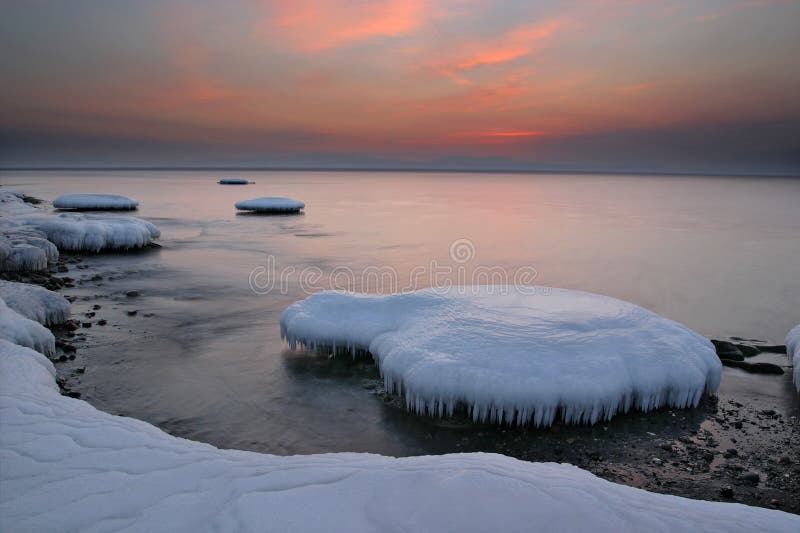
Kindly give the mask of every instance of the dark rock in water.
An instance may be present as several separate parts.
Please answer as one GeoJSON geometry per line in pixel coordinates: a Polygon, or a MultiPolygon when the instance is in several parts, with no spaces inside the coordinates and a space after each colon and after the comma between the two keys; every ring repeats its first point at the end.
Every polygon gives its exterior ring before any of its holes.
{"type": "Polygon", "coordinates": [[[127,297],[138,297],[140,294],[141,293],[137,290],[130,290],[132,291],[128,291],[125,293],[127,297]]]}
{"type": "Polygon", "coordinates": [[[92,276],[91,281],[101,281],[103,280],[103,276],[99,274],[95,274],[97,275],[92,276]]]}
{"type": "Polygon", "coordinates": [[[72,398],[80,398],[81,396],[80,392],[75,391],[71,391],[67,393],[68,396],[72,398]]]}
{"type": "Polygon", "coordinates": [[[753,485],[757,485],[760,481],[760,477],[758,473],[752,472],[747,472],[741,476],[742,481],[749,484],[753,485]]]}
{"type": "Polygon", "coordinates": [[[97,304],[96,304],[92,306],[92,309],[96,311],[101,309],[101,305],[97,304]]]}
{"type": "Polygon", "coordinates": [[[85,373],[86,367],[81,367],[77,369],[76,368],[76,373],[81,374],[85,373]]]}
{"type": "Polygon", "coordinates": [[[96,323],[101,326],[105,326],[107,324],[107,320],[105,319],[101,319],[96,323]]]}
{"type": "Polygon", "coordinates": [[[761,374],[782,375],[784,374],[784,370],[779,366],[774,364],[761,362],[757,363],[749,363],[735,360],[721,359],[723,365],[725,366],[739,368],[751,373],[761,374]]]}
{"type": "Polygon", "coordinates": [[[737,450],[733,448],[729,448],[724,452],[723,457],[727,459],[733,457],[738,456],[738,452],[737,450]]]}
{"type": "Polygon", "coordinates": [[[83,322],[82,321],[81,326],[85,328],[89,328],[92,327],[92,323],[90,322],[83,322]]]}
{"type": "Polygon", "coordinates": [[[94,312],[86,312],[84,316],[88,318],[92,318],[97,314],[94,312]]]}
{"type": "Polygon", "coordinates": [[[132,311],[127,311],[127,315],[130,316],[134,316],[138,314],[138,311],[136,310],[130,310],[132,311]]]}
{"type": "Polygon", "coordinates": [[[718,356],[722,359],[740,361],[744,361],[744,356],[737,346],[730,342],[712,339],[711,341],[714,345],[718,356]]]}
{"type": "Polygon", "coordinates": [[[67,267],[64,265],[58,265],[57,268],[57,272],[63,273],[69,271],[68,267],[67,267]]]}
{"type": "Polygon", "coordinates": [[[784,345],[764,345],[758,347],[763,352],[778,353],[783,354],[787,353],[786,346],[784,345]]]}
{"type": "Polygon", "coordinates": [[[72,319],[65,322],[65,328],[68,330],[72,331],[77,330],[80,326],[80,322],[76,320],[72,319]]]}
{"type": "Polygon", "coordinates": [[[77,351],[76,350],[75,346],[68,344],[63,344],[62,343],[61,348],[64,353],[74,353],[77,351]]]}
{"type": "Polygon", "coordinates": [[[735,344],[736,348],[741,352],[744,357],[751,357],[757,355],[761,352],[758,348],[749,345],[739,344],[735,344]]]}
{"type": "Polygon", "coordinates": [[[58,359],[59,362],[66,362],[68,359],[66,355],[61,355],[58,359]]]}
{"type": "Polygon", "coordinates": [[[722,486],[720,490],[720,494],[722,497],[730,499],[733,498],[733,490],[731,486],[725,485],[727,486],[722,486]]]}

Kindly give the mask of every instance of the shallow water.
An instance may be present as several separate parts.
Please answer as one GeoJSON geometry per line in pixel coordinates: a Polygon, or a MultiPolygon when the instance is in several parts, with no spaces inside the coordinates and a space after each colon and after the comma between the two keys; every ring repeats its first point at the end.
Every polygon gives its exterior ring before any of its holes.
{"type": "MultiPolygon", "coordinates": [[[[99,192],[129,195],[142,203],[136,215],[154,221],[162,229],[161,249],[141,253],[92,256],[85,270],[73,268],[68,275],[85,281],[66,293],[80,297],[73,310],[82,314],[98,303],[102,308],[93,319],[107,318],[109,326],[92,326],[75,366],[86,365],[86,374],[75,375],[73,387],[98,408],[147,420],[175,434],[224,446],[287,454],[336,451],[367,451],[396,455],[454,451],[453,435],[434,443],[442,428],[397,410],[382,399],[374,366],[363,362],[333,361],[309,353],[290,353],[280,339],[278,321],[282,309],[309,291],[335,287],[387,292],[440,283],[469,283],[478,272],[491,272],[495,281],[535,276],[535,283],[591,291],[629,300],[681,322],[709,337],[739,336],[781,343],[786,332],[798,321],[800,236],[800,179],[589,175],[528,175],[420,173],[125,171],[69,172],[0,173],[1,183],[48,200],[67,192],[99,192]],[[237,216],[233,202],[259,196],[289,196],[307,202],[304,214],[293,216],[237,216]],[[222,176],[246,177],[257,183],[245,186],[220,186],[215,181],[222,176]],[[138,298],[124,296],[130,289],[142,292],[138,298]],[[104,280],[88,281],[97,272],[104,280]]],[[[741,389],[760,383],[735,373],[741,389]]],[[[784,390],[789,376],[772,378],[784,390]]]]}

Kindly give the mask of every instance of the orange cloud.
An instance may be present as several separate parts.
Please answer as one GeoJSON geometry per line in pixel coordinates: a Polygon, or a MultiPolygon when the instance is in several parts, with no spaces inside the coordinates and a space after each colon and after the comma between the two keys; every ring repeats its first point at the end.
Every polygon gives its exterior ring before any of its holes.
{"type": "Polygon", "coordinates": [[[462,43],[458,49],[463,49],[467,52],[457,54],[449,60],[434,67],[438,72],[451,78],[459,84],[467,84],[472,83],[463,77],[462,72],[484,65],[506,63],[533,53],[542,46],[545,41],[567,25],[566,21],[559,19],[551,19],[518,27],[494,39],[488,40],[480,40],[470,43],[462,43]]]}
{"type": "Polygon", "coordinates": [[[534,130],[499,129],[493,128],[488,130],[478,131],[469,131],[452,133],[447,136],[453,139],[457,139],[460,143],[475,144],[494,144],[523,141],[543,134],[545,132],[534,130]]]}
{"type": "Polygon", "coordinates": [[[274,33],[296,48],[314,52],[343,46],[375,37],[386,36],[392,37],[406,34],[421,26],[426,17],[426,8],[424,0],[369,0],[365,1],[341,0],[280,0],[272,6],[272,14],[262,31],[265,35],[274,33]]]}

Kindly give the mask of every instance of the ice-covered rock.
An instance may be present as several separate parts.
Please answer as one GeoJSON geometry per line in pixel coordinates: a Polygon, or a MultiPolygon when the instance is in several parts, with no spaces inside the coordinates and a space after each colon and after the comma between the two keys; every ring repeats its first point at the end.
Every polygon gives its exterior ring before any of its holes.
{"type": "Polygon", "coordinates": [[[85,402],[60,395],[54,382],[54,366],[38,353],[0,340],[0,529],[10,531],[48,531],[56,524],[63,531],[349,531],[443,531],[464,532],[545,530],[615,532],[664,531],[796,532],[800,527],[800,516],[737,504],[700,501],[653,493],[608,482],[576,467],[563,464],[525,462],[494,454],[466,454],[401,458],[356,453],[284,457],[217,448],[168,435],[145,422],[100,412],[85,402]]]}
{"type": "Polygon", "coordinates": [[[48,241],[43,233],[17,222],[18,219],[31,215],[39,215],[42,211],[24,201],[25,196],[17,191],[6,189],[0,189],[0,271],[36,271],[45,270],[50,262],[56,261],[59,255],[55,245],[48,241]]]}
{"type": "Polygon", "coordinates": [[[473,419],[522,424],[549,425],[559,417],[568,423],[597,422],[634,407],[645,411],[666,405],[678,408],[697,405],[704,392],[715,392],[721,378],[721,365],[711,342],[682,325],[627,302],[595,294],[569,290],[488,286],[425,290],[387,296],[325,291],[288,306],[281,318],[281,333],[293,349],[298,342],[310,347],[369,351],[379,366],[388,389],[402,392],[409,410],[436,415],[452,414],[458,404],[467,406],[473,419]]]}
{"type": "Polygon", "coordinates": [[[799,393],[800,391],[800,325],[796,325],[788,334],[786,340],[787,353],[793,364],[793,381],[799,393]]]}
{"type": "Polygon", "coordinates": [[[289,198],[281,197],[260,197],[258,198],[241,201],[235,203],[236,209],[240,210],[258,212],[274,212],[278,213],[285,212],[297,212],[306,206],[303,202],[289,198]]]}
{"type": "Polygon", "coordinates": [[[0,296],[5,302],[8,307],[30,320],[34,320],[44,325],[53,325],[65,322],[70,317],[70,303],[61,295],[40,286],[24,283],[0,280],[0,296]]]}
{"type": "Polygon", "coordinates": [[[47,215],[15,218],[14,223],[40,231],[61,250],[98,252],[102,250],[123,250],[144,247],[160,236],[160,232],[156,226],[145,220],[133,217],[109,217],[71,213],[63,213],[56,216],[47,215]]]}
{"type": "Polygon", "coordinates": [[[0,299],[0,338],[18,345],[31,348],[46,355],[53,355],[55,352],[55,339],[52,333],[38,322],[29,319],[21,315],[9,307],[1,297],[0,299]]]}
{"type": "Polygon", "coordinates": [[[67,194],[59,197],[53,201],[53,206],[59,209],[82,210],[131,210],[136,209],[139,203],[138,201],[121,195],[107,194],[67,194]]]}
{"type": "Polygon", "coordinates": [[[223,178],[218,181],[219,184],[230,185],[241,185],[250,184],[249,180],[242,178],[223,178]]]}

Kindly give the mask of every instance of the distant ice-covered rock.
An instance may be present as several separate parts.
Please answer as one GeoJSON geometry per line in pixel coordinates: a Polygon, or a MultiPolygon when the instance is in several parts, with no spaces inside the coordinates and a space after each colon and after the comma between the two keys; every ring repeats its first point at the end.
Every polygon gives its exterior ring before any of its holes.
{"type": "Polygon", "coordinates": [[[5,302],[7,306],[26,318],[36,321],[44,325],[51,325],[63,323],[70,318],[70,304],[64,297],[57,293],[36,285],[0,280],[0,296],[5,302]]]}
{"type": "Polygon", "coordinates": [[[223,178],[218,181],[219,184],[230,185],[241,185],[250,184],[249,180],[242,178],[223,178]]]}
{"type": "Polygon", "coordinates": [[[794,532],[800,530],[800,517],[788,513],[736,504],[699,501],[648,492],[606,481],[572,465],[530,462],[484,453],[398,458],[352,453],[284,457],[218,448],[168,435],[145,422],[100,412],[84,401],[62,396],[55,385],[53,365],[38,353],[0,339],[0,528],[10,531],[50,531],[55,523],[62,531],[332,531],[364,532],[383,531],[524,532],[540,530],[615,532],[753,531],[794,532]]]}
{"type": "Polygon", "coordinates": [[[281,333],[294,349],[296,342],[313,347],[369,351],[378,364],[388,389],[402,392],[409,410],[436,415],[452,414],[457,405],[466,405],[473,419],[522,424],[548,425],[561,417],[566,423],[596,422],[633,408],[645,411],[666,405],[678,408],[697,405],[704,392],[715,392],[721,378],[721,364],[711,342],[682,325],[627,302],[595,294],[569,290],[487,286],[424,290],[387,296],[328,291],[315,294],[288,307],[281,316],[281,333]]]}
{"type": "Polygon", "coordinates": [[[53,206],[58,209],[81,210],[131,210],[136,209],[139,203],[138,201],[121,195],[107,194],[67,194],[59,197],[53,201],[53,206]]]}
{"type": "Polygon", "coordinates": [[[787,353],[793,364],[793,381],[799,393],[800,391],[800,325],[796,325],[788,334],[786,340],[787,353]]]}
{"type": "Polygon", "coordinates": [[[303,202],[289,198],[281,197],[260,197],[258,198],[241,201],[235,203],[236,209],[246,211],[270,213],[269,212],[279,213],[297,212],[306,206],[303,202]]]}
{"type": "MultiPolygon", "coordinates": [[[[55,339],[52,333],[38,322],[27,318],[7,306],[4,300],[0,297],[0,340],[5,340],[21,346],[33,349],[46,355],[53,355],[55,351],[55,339]]],[[[0,526],[2,523],[0,518],[0,526]]]]}

